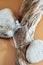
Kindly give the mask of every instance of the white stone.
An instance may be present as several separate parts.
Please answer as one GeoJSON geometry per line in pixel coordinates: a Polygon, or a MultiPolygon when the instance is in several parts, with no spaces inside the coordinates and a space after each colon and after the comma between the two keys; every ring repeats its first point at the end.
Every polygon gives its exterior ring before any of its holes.
{"type": "Polygon", "coordinates": [[[39,61],[43,60],[43,41],[41,40],[35,40],[32,42],[31,43],[26,52],[26,57],[29,62],[34,63],[41,62],[39,61]]]}
{"type": "Polygon", "coordinates": [[[0,11],[0,37],[4,37],[8,38],[9,37],[13,37],[15,26],[15,21],[16,21],[14,16],[13,15],[12,11],[10,9],[6,8],[1,10],[0,11]]]}

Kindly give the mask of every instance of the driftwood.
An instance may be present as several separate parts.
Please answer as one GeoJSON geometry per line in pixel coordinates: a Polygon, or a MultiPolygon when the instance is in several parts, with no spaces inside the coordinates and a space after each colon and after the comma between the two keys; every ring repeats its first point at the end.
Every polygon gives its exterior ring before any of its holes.
{"type": "Polygon", "coordinates": [[[21,8],[19,14],[19,20],[21,21],[24,16],[29,9],[30,11],[30,9],[32,6],[33,5],[38,2],[40,1],[38,0],[23,0],[23,2],[21,6],[21,8]]]}
{"type": "MultiPolygon", "coordinates": [[[[23,0],[22,6],[21,6],[20,13],[19,13],[19,18],[22,27],[23,26],[23,27],[27,27],[27,35],[26,35],[26,41],[28,41],[29,42],[30,41],[31,45],[33,40],[34,41],[34,38],[33,37],[34,37],[34,33],[37,25],[40,21],[42,16],[42,11],[41,11],[43,7],[41,8],[41,6],[39,6],[40,4],[39,2],[41,2],[41,0],[23,0]],[[37,8],[39,6],[39,8],[37,8]],[[30,36],[30,37],[29,36],[30,36]]],[[[23,65],[28,65],[29,64],[29,61],[27,62],[27,59],[26,59],[26,51],[27,51],[27,48],[29,48],[29,46],[28,46],[29,44],[26,46],[26,45],[24,45],[25,47],[23,47],[21,48],[19,53],[20,54],[20,57],[19,58],[21,60],[21,63],[22,61],[25,61],[27,64],[23,64],[23,65]],[[22,54],[23,53],[23,57],[21,57],[22,54]],[[28,47],[27,47],[28,46],[28,47]],[[22,53],[21,52],[22,52],[22,53]],[[20,54],[21,53],[21,54],[20,54]],[[22,60],[21,60],[22,59],[22,60]]],[[[20,65],[22,65],[19,61],[20,65]]],[[[31,62],[30,62],[31,63],[31,62]]]]}

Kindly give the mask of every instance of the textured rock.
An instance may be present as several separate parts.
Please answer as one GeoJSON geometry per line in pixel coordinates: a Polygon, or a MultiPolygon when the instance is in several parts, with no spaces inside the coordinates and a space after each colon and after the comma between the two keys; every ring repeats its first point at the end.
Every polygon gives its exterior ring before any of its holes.
{"type": "Polygon", "coordinates": [[[13,37],[15,26],[15,17],[13,15],[12,11],[10,9],[6,8],[2,10],[0,10],[0,37],[4,37],[2,38],[6,37],[5,38],[13,37]]]}
{"type": "Polygon", "coordinates": [[[34,63],[41,62],[39,61],[43,60],[43,41],[41,40],[36,40],[32,42],[31,43],[26,52],[26,57],[29,62],[34,63]]]}

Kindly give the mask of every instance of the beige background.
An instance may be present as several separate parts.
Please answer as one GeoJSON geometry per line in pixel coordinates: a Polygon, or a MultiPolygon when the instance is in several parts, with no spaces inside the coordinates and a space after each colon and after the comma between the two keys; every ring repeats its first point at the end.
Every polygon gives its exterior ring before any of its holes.
{"type": "MultiPolygon", "coordinates": [[[[0,38],[0,65],[15,65],[15,61],[16,61],[16,50],[13,43],[13,40],[12,39],[2,39],[0,38]]],[[[19,11],[21,6],[22,0],[0,0],[0,9],[6,8],[7,7],[7,8],[11,8],[15,15],[18,18],[19,15],[19,11]]],[[[41,23],[39,23],[38,27],[36,28],[35,36],[34,37],[36,39],[40,38],[40,39],[43,39],[43,35],[42,35],[43,34],[43,31],[42,31],[43,30],[43,18],[42,18],[41,23]],[[40,26],[42,26],[40,27],[40,26]],[[37,32],[37,31],[39,31],[37,32]],[[39,34],[41,34],[39,35],[39,34]],[[38,33],[39,32],[39,33],[38,33]]],[[[30,65],[43,65],[43,61],[40,62],[40,63],[37,63],[37,64],[30,64],[30,65]]]]}

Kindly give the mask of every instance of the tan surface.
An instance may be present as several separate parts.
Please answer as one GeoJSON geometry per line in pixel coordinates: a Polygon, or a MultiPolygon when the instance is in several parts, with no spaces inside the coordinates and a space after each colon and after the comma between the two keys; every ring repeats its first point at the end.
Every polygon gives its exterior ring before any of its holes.
{"type": "Polygon", "coordinates": [[[0,0],[0,9],[7,8],[5,7],[10,8],[11,8],[18,19],[18,15],[19,11],[22,1],[23,0],[0,0]]]}
{"type": "Polygon", "coordinates": [[[34,38],[36,39],[40,39],[43,40],[43,15],[42,18],[39,24],[37,25],[34,38]]]}
{"type": "MultiPolygon", "coordinates": [[[[13,44],[13,40],[11,39],[0,39],[0,65],[15,65],[16,57],[16,50],[13,44]]],[[[5,7],[10,7],[12,9],[18,19],[18,15],[21,3],[22,3],[22,0],[0,0],[0,9],[7,8],[5,7]]],[[[43,20],[42,21],[38,26],[35,33],[35,39],[38,38],[39,38],[43,39],[43,34],[42,36],[43,32],[42,29],[43,31],[43,24],[42,26],[43,20]],[[38,30],[39,33],[37,33],[38,30]],[[40,27],[41,25],[41,29],[40,27]],[[39,35],[40,33],[40,37],[39,35]]],[[[41,63],[33,64],[30,65],[43,65],[43,61],[39,62],[41,63]]]]}
{"type": "Polygon", "coordinates": [[[16,57],[16,50],[13,44],[11,43],[13,43],[12,39],[0,39],[0,65],[15,65],[16,57]]]}

